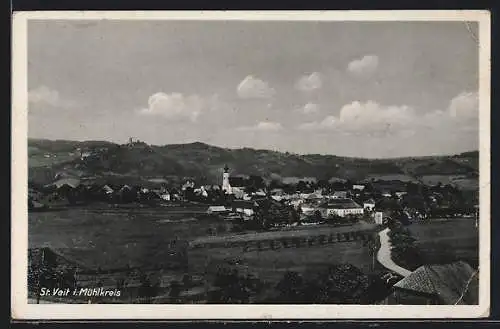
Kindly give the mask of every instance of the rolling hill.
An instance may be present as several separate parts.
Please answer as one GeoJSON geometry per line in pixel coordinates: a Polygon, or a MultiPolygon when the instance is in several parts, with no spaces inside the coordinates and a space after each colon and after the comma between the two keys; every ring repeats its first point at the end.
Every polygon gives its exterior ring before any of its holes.
{"type": "Polygon", "coordinates": [[[141,142],[121,145],[104,141],[77,141],[28,139],[29,163],[29,181],[44,184],[52,181],[58,173],[82,177],[117,179],[125,181],[130,180],[144,180],[164,178],[174,182],[191,176],[205,183],[219,183],[222,167],[226,164],[231,168],[232,174],[259,175],[267,179],[278,179],[286,177],[315,177],[319,179],[328,179],[332,177],[339,177],[353,180],[372,179],[379,177],[399,179],[403,177],[414,180],[431,175],[435,177],[452,175],[461,179],[477,179],[479,155],[478,150],[457,155],[382,159],[366,159],[314,154],[303,155],[247,148],[235,149],[227,149],[198,142],[187,144],[174,144],[161,146],[149,145],[141,142]]]}

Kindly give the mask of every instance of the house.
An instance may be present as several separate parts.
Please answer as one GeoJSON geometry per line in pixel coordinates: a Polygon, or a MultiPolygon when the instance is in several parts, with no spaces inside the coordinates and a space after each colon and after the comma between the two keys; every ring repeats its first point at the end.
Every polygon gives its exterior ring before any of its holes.
{"type": "Polygon", "coordinates": [[[282,195],[284,194],[284,190],[281,188],[275,188],[270,191],[271,195],[283,196],[282,195]]]}
{"type": "Polygon", "coordinates": [[[162,191],[158,193],[158,194],[162,200],[166,201],[170,201],[171,199],[171,194],[167,191],[162,191]]]}
{"type": "Polygon", "coordinates": [[[67,178],[62,178],[49,185],[54,186],[59,189],[65,185],[66,185],[72,188],[75,188],[79,186],[81,182],[80,183],[80,179],[76,178],[66,177],[67,178]]]}
{"type": "Polygon", "coordinates": [[[229,183],[232,188],[236,187],[243,190],[244,189],[248,186],[249,186],[249,176],[243,175],[235,175],[229,177],[229,183]]]}
{"type": "Polygon", "coordinates": [[[235,198],[239,199],[243,199],[245,194],[244,189],[237,187],[231,186],[232,192],[235,198]]]}
{"type": "Polygon", "coordinates": [[[115,191],[108,185],[104,185],[102,188],[103,192],[108,195],[112,194],[115,191]]]}
{"type": "Polygon", "coordinates": [[[377,212],[373,215],[375,223],[378,225],[383,225],[384,223],[384,217],[383,212],[377,212]]]}
{"type": "Polygon", "coordinates": [[[254,209],[259,206],[258,205],[255,201],[235,200],[234,200],[231,205],[232,206],[232,210],[237,213],[242,213],[247,216],[251,216],[254,215],[254,209]]]}
{"type": "Polygon", "coordinates": [[[80,158],[82,160],[83,160],[91,156],[92,154],[91,152],[85,151],[87,152],[82,152],[80,158]]]}
{"type": "Polygon", "coordinates": [[[442,264],[423,265],[394,285],[392,293],[385,300],[385,304],[422,305],[478,305],[478,271],[474,270],[470,265],[463,261],[459,261],[454,263],[442,264]]]}
{"type": "Polygon", "coordinates": [[[312,215],[316,212],[315,211],[319,210],[319,209],[316,204],[310,203],[305,203],[305,202],[299,205],[304,215],[312,215]]]}
{"type": "Polygon", "coordinates": [[[360,205],[355,202],[351,199],[337,199],[325,203],[321,205],[322,210],[326,217],[333,215],[342,217],[350,215],[362,215],[364,212],[364,208],[360,205]]]}
{"type": "Polygon", "coordinates": [[[189,180],[185,182],[182,186],[181,190],[184,191],[188,188],[190,188],[194,189],[195,185],[195,182],[191,180],[189,180]]]}
{"type": "Polygon", "coordinates": [[[358,184],[354,184],[352,187],[353,190],[363,191],[365,189],[365,185],[358,184]]]}
{"type": "Polygon", "coordinates": [[[263,197],[267,195],[265,191],[261,189],[259,189],[259,190],[252,194],[254,194],[254,195],[259,197],[263,197]]]}
{"type": "Polygon", "coordinates": [[[370,199],[363,202],[363,208],[368,211],[373,211],[375,207],[375,201],[372,199],[370,199]]]}
{"type": "Polygon", "coordinates": [[[199,188],[194,189],[194,193],[195,193],[202,196],[206,198],[207,196],[208,198],[208,192],[206,191],[204,186],[202,186],[199,188]]]}
{"type": "Polygon", "coordinates": [[[225,214],[230,212],[231,210],[222,205],[217,205],[213,206],[209,206],[207,210],[207,214],[225,214]]]}
{"type": "Polygon", "coordinates": [[[296,209],[297,209],[305,202],[302,199],[298,198],[294,198],[290,200],[289,203],[292,206],[296,209]]]}
{"type": "Polygon", "coordinates": [[[289,177],[283,177],[282,179],[282,183],[286,185],[295,185],[299,183],[301,181],[307,184],[316,183],[317,181],[318,180],[314,177],[298,177],[293,176],[289,177]]]}
{"type": "Polygon", "coordinates": [[[407,192],[401,191],[397,191],[396,193],[395,191],[395,195],[399,198],[403,198],[402,197],[407,194],[407,192]]]}
{"type": "Polygon", "coordinates": [[[346,199],[347,197],[347,191],[335,191],[333,195],[333,198],[336,199],[346,199]]]}

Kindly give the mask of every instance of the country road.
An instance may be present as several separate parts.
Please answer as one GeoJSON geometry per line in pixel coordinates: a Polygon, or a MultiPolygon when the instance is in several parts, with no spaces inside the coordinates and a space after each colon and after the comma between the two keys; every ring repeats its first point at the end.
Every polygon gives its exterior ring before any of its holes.
{"type": "Polygon", "coordinates": [[[389,227],[379,232],[380,241],[381,245],[379,250],[377,254],[377,258],[378,262],[388,269],[399,274],[404,277],[408,276],[412,272],[399,266],[392,260],[391,255],[391,244],[389,236],[388,237],[389,227]]]}

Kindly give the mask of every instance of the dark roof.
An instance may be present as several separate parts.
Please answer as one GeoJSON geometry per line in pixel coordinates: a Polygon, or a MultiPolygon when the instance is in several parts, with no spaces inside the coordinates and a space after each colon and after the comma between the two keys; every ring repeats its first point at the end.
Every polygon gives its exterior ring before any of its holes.
{"type": "Polygon", "coordinates": [[[477,284],[478,276],[477,272],[468,264],[462,261],[449,264],[427,265],[421,266],[409,275],[393,286],[397,289],[403,289],[425,294],[437,296],[444,304],[454,305],[455,304],[461,305],[466,304],[478,304],[478,299],[477,284]]]}
{"type": "Polygon", "coordinates": [[[238,187],[243,187],[249,185],[247,179],[244,177],[236,176],[233,176],[229,177],[229,182],[231,186],[238,187]]]}
{"type": "Polygon", "coordinates": [[[245,208],[249,209],[254,207],[258,205],[256,203],[255,201],[239,200],[235,200],[231,203],[232,207],[238,207],[245,208]]]}

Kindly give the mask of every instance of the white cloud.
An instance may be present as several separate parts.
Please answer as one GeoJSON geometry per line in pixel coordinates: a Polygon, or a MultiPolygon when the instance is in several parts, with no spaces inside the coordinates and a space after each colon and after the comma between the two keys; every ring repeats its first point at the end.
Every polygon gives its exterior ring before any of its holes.
{"type": "Polygon", "coordinates": [[[356,101],[342,107],[340,111],[339,120],[342,124],[358,127],[367,127],[380,124],[394,124],[398,125],[410,123],[414,118],[415,114],[412,108],[406,105],[396,106],[383,106],[373,101],[369,101],[364,103],[356,101]]]}
{"type": "Polygon", "coordinates": [[[268,83],[260,79],[256,78],[251,75],[249,75],[238,84],[237,89],[237,93],[240,98],[271,98],[275,94],[275,90],[271,87],[270,87],[268,83]]]}
{"type": "Polygon", "coordinates": [[[349,72],[355,75],[360,76],[365,76],[373,74],[376,70],[378,66],[379,62],[378,56],[374,55],[367,55],[359,59],[354,60],[349,63],[347,68],[349,72]]]}
{"type": "Polygon", "coordinates": [[[477,129],[478,109],[478,102],[477,93],[463,92],[451,100],[448,108],[444,110],[434,110],[420,115],[412,108],[406,105],[396,105],[386,106],[373,101],[362,102],[356,101],[345,105],[341,108],[338,116],[327,116],[321,121],[314,121],[300,124],[297,128],[301,130],[333,130],[344,133],[360,135],[395,135],[407,137],[412,136],[417,132],[438,131],[444,134],[459,131],[473,131],[477,129]]]}
{"type": "Polygon", "coordinates": [[[298,127],[299,130],[326,130],[333,129],[336,127],[338,120],[335,116],[327,116],[321,121],[316,121],[305,123],[300,124],[298,127]]]}
{"type": "Polygon", "coordinates": [[[188,120],[195,122],[204,111],[213,110],[217,105],[217,97],[215,96],[207,99],[196,95],[184,95],[180,93],[173,93],[167,94],[162,92],[158,92],[150,96],[148,100],[148,107],[138,111],[138,113],[142,115],[159,116],[174,120],[188,120]]]}
{"type": "Polygon", "coordinates": [[[74,102],[66,99],[63,99],[58,91],[50,88],[46,86],[40,86],[36,88],[28,91],[28,100],[30,104],[35,105],[48,105],[54,107],[70,107],[76,104],[74,102]]]}
{"type": "Polygon", "coordinates": [[[319,112],[320,110],[318,105],[314,103],[307,103],[302,107],[296,110],[304,114],[313,114],[319,112]]]}
{"type": "Polygon", "coordinates": [[[249,126],[239,127],[238,130],[247,131],[278,131],[283,129],[283,126],[279,123],[275,122],[263,121],[264,122],[260,122],[253,126],[249,126]]]}
{"type": "Polygon", "coordinates": [[[463,92],[457,96],[450,101],[449,108],[449,114],[453,117],[459,119],[465,119],[478,118],[479,114],[479,98],[477,92],[463,92]]]}
{"type": "Polygon", "coordinates": [[[301,76],[303,77],[299,78],[295,85],[296,89],[297,89],[304,92],[309,92],[313,91],[322,87],[322,79],[320,74],[316,72],[314,72],[309,75],[301,76]]]}

